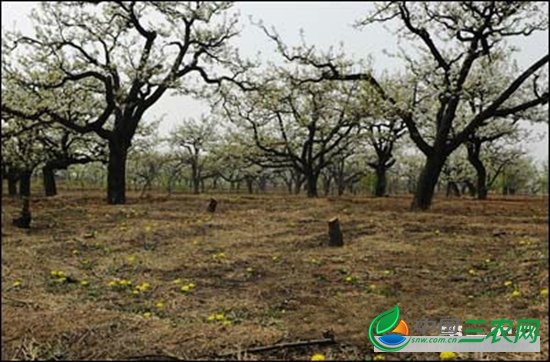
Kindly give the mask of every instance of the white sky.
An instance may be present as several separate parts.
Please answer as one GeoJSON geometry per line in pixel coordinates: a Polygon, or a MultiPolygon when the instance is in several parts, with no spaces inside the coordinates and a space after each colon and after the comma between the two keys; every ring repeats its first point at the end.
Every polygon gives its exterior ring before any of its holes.
{"type": "MultiPolygon", "coordinates": [[[[389,31],[385,30],[381,24],[372,25],[361,31],[350,26],[359,18],[366,14],[373,4],[366,2],[339,2],[239,2],[234,5],[241,13],[241,24],[244,28],[238,41],[240,53],[244,56],[254,57],[259,50],[263,59],[271,59],[274,47],[260,29],[251,25],[248,17],[252,16],[255,21],[262,20],[267,27],[274,26],[285,42],[289,45],[296,45],[300,43],[299,30],[303,29],[306,43],[325,50],[331,46],[338,47],[341,41],[347,55],[358,60],[371,55],[374,60],[374,67],[377,72],[385,70],[391,71],[399,67],[399,61],[381,53],[385,49],[391,52],[397,49],[397,38],[389,31]]],[[[146,118],[155,118],[165,115],[161,124],[161,133],[165,136],[182,117],[197,117],[202,113],[209,113],[206,104],[189,98],[170,96],[164,96],[145,114],[146,118]]],[[[548,52],[548,32],[537,32],[527,38],[518,38],[513,44],[521,50],[515,56],[520,67],[526,67],[548,52]]],[[[24,32],[31,27],[27,16],[32,8],[37,6],[36,2],[2,2],[2,27],[9,29],[17,28],[24,32]]],[[[548,159],[548,124],[533,126],[534,131],[543,135],[542,140],[526,146],[532,156],[540,161],[548,159]]]]}

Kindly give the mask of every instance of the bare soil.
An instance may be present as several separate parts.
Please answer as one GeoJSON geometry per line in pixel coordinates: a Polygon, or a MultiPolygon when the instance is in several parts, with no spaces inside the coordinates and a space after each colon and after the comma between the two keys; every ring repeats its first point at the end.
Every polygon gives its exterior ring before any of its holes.
{"type": "MultiPolygon", "coordinates": [[[[548,286],[548,198],[495,198],[485,201],[437,198],[430,212],[418,213],[409,212],[410,197],[350,197],[309,199],[298,196],[227,194],[213,195],[219,202],[215,214],[205,212],[210,195],[155,195],[142,199],[130,191],[127,205],[114,206],[105,204],[102,190],[63,191],[54,198],[34,197],[31,202],[32,227],[29,231],[12,227],[11,220],[19,211],[19,200],[4,196],[2,202],[2,359],[213,359],[268,360],[278,359],[309,360],[315,352],[333,360],[371,360],[375,353],[366,333],[371,319],[398,304],[405,321],[452,316],[461,319],[509,319],[536,318],[541,320],[541,353],[461,353],[458,359],[511,360],[548,360],[548,297],[539,293],[548,286]],[[242,352],[249,347],[319,338],[333,333],[337,344],[278,349],[256,353],[242,352]],[[339,217],[345,246],[328,248],[328,219],[339,217]],[[115,279],[132,281],[130,286],[109,286],[115,279]],[[50,275],[61,270],[67,279],[50,275]],[[134,292],[143,282],[151,285],[134,292]]],[[[410,354],[384,354],[387,360],[439,360],[438,353],[410,354]]]]}

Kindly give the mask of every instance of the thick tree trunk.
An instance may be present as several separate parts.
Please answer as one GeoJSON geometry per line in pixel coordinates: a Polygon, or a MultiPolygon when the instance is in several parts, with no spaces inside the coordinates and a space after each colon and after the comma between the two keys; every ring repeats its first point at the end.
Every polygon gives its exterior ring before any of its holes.
{"type": "Polygon", "coordinates": [[[108,204],[125,204],[126,199],[125,195],[126,177],[126,171],[127,149],[126,147],[118,142],[110,141],[109,144],[109,153],[107,183],[107,200],[108,204]]]}
{"type": "Polygon", "coordinates": [[[313,198],[314,197],[318,197],[317,183],[318,179],[318,174],[316,174],[312,172],[313,173],[308,173],[304,176],[306,176],[307,193],[307,197],[313,198]]]}
{"type": "Polygon", "coordinates": [[[43,184],[46,197],[47,196],[53,196],[57,195],[57,193],[55,175],[54,169],[50,167],[43,167],[42,171],[43,175],[43,184]]]}
{"type": "Polygon", "coordinates": [[[20,180],[19,178],[20,186],[20,190],[19,188],[20,196],[23,197],[29,197],[31,192],[31,179],[32,171],[22,171],[20,175],[20,180]]]}
{"type": "Polygon", "coordinates": [[[16,196],[17,194],[17,184],[18,178],[12,175],[10,175],[7,177],[8,187],[8,192],[9,196],[16,196]]]}
{"type": "Polygon", "coordinates": [[[386,188],[387,184],[386,177],[386,168],[382,166],[378,166],[376,170],[376,174],[375,193],[375,197],[383,197],[386,193],[386,188]]]}
{"type": "Polygon", "coordinates": [[[412,211],[426,210],[430,208],[434,193],[435,188],[443,166],[445,162],[446,156],[440,152],[435,152],[427,158],[423,169],[418,179],[417,185],[411,208],[412,211]]]}

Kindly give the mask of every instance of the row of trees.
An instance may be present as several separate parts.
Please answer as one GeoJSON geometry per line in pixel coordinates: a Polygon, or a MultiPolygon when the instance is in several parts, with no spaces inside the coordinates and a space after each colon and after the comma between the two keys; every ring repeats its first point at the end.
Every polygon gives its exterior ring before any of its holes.
{"type": "Polygon", "coordinates": [[[44,3],[34,16],[35,34],[3,33],[2,56],[2,109],[3,149],[10,150],[2,165],[5,178],[26,180],[38,165],[43,165],[44,180],[52,180],[52,170],[65,168],[72,164],[104,159],[107,165],[107,201],[112,204],[125,203],[128,155],[135,151],[139,172],[133,175],[151,187],[150,176],[162,170],[161,159],[171,165],[168,177],[173,184],[184,164],[190,166],[192,188],[197,193],[203,180],[218,177],[231,183],[261,178],[267,171],[281,175],[291,190],[305,185],[308,197],[318,197],[319,179],[327,190],[333,181],[341,193],[348,183],[357,183],[370,167],[376,176],[375,195],[386,194],[386,172],[396,164],[395,148],[413,146],[426,157],[414,184],[413,210],[428,210],[441,174],[448,178],[455,174],[451,157],[464,148],[478,178],[468,187],[484,199],[495,178],[483,160],[496,141],[519,136],[521,122],[546,121],[548,54],[521,71],[509,60],[512,51],[505,39],[547,29],[547,15],[536,2],[375,3],[376,10],[356,24],[361,28],[377,22],[399,21],[399,36],[419,47],[416,54],[401,53],[405,66],[405,73],[378,77],[371,68],[348,60],[343,53],[323,52],[309,46],[288,47],[275,31],[258,24],[275,45],[286,64],[265,66],[241,59],[230,41],[238,34],[237,19],[230,3],[152,3],[132,2],[97,2],[44,3]],[[177,152],[170,160],[135,143],[147,110],[170,91],[204,96],[212,102],[213,114],[196,122],[182,122],[169,142],[177,152]],[[217,149],[204,151],[214,142],[216,125],[230,141],[217,149]],[[207,159],[224,160],[225,167],[211,172],[207,159]],[[218,126],[221,119],[230,121],[218,126]]]}

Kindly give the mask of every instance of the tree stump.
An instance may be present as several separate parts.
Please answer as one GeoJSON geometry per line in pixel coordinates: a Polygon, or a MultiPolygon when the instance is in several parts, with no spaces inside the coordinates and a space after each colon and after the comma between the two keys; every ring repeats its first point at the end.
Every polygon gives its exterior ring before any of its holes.
{"type": "Polygon", "coordinates": [[[30,228],[31,216],[29,206],[29,200],[26,196],[22,198],[23,203],[22,207],[21,216],[18,218],[12,220],[12,224],[15,226],[19,228],[23,228],[28,229],[30,228]]]}
{"type": "Polygon", "coordinates": [[[342,233],[340,229],[340,226],[338,218],[333,218],[328,221],[329,231],[329,246],[343,246],[343,237],[342,233]]]}
{"type": "Polygon", "coordinates": [[[207,208],[207,211],[213,213],[215,212],[217,205],[217,201],[215,199],[211,198],[207,208]]]}

